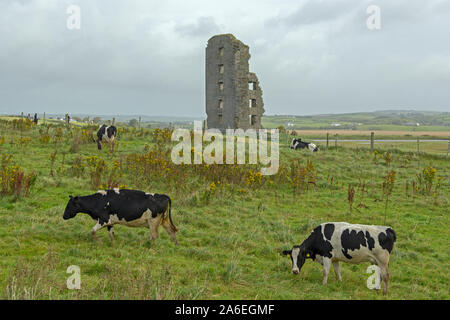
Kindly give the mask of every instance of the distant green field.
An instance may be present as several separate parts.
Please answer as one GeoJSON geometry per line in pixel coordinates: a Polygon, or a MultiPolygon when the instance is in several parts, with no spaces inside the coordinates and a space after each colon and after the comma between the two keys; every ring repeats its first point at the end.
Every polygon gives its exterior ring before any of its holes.
{"type": "MultiPolygon", "coordinates": [[[[49,124],[61,124],[61,125],[65,124],[65,122],[57,119],[44,119],[40,118],[42,119],[38,119],[38,125],[49,124]]],[[[6,121],[18,120],[22,118],[19,116],[0,116],[0,120],[8,120],[6,121]]],[[[87,123],[79,122],[72,120],[71,120],[70,124],[72,125],[79,126],[83,126],[87,125],[87,123]]]]}
{"type": "Polygon", "coordinates": [[[384,111],[380,112],[356,113],[306,116],[287,116],[283,115],[269,116],[263,116],[262,121],[263,127],[272,128],[283,126],[288,129],[301,130],[306,130],[310,129],[319,130],[340,130],[358,130],[362,131],[366,130],[393,131],[443,131],[450,132],[450,112],[444,112],[389,111],[384,111]]]}
{"type": "Polygon", "coordinates": [[[164,134],[154,130],[141,130],[119,127],[118,141],[115,152],[109,152],[108,145],[100,152],[88,138],[89,134],[74,126],[70,128],[44,125],[25,129],[13,129],[10,123],[0,122],[0,147],[1,169],[6,178],[13,166],[20,166],[26,175],[34,171],[38,177],[28,196],[0,195],[0,298],[5,299],[430,299],[449,299],[449,228],[450,162],[440,152],[415,154],[414,143],[409,147],[376,145],[377,153],[373,154],[364,146],[347,148],[340,144],[325,151],[321,142],[319,153],[289,149],[286,144],[290,137],[280,136],[280,168],[274,176],[257,176],[259,166],[200,165],[184,167],[173,165],[170,160],[171,145],[164,134]],[[397,242],[391,255],[389,296],[366,288],[368,264],[354,265],[341,263],[342,283],[330,274],[328,286],[322,286],[322,269],[318,264],[308,261],[298,276],[292,276],[290,260],[280,254],[282,250],[301,243],[315,226],[325,221],[342,221],[364,224],[390,225],[397,232],[397,242]],[[179,246],[175,246],[162,228],[158,239],[151,243],[148,230],[116,226],[116,240],[112,244],[105,229],[98,232],[99,241],[91,239],[90,230],[95,223],[86,215],[80,214],[74,219],[63,221],[62,216],[69,195],[88,195],[109,183],[171,195],[173,220],[178,227],[179,246]],[[81,270],[81,290],[67,290],[67,267],[77,265],[81,270]],[[396,171],[395,183],[386,211],[382,185],[385,175],[392,170],[396,171]],[[293,194],[300,168],[306,168],[307,160],[312,163],[307,172],[309,181],[293,194]],[[427,184],[423,169],[431,165],[436,171],[427,184]],[[351,214],[348,199],[349,186],[356,190],[351,214]],[[105,160],[106,168],[88,165],[88,161],[105,160]]]}

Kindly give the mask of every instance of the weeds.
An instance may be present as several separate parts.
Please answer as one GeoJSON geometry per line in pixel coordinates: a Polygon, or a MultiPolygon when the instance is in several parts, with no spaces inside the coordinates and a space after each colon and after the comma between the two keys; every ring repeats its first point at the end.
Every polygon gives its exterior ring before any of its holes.
{"type": "Polygon", "coordinates": [[[392,170],[387,173],[388,174],[384,177],[382,185],[383,195],[385,198],[384,219],[384,224],[386,224],[387,210],[389,201],[389,197],[391,196],[395,183],[395,181],[396,171],[392,170]]]}
{"type": "Polygon", "coordinates": [[[16,200],[22,196],[28,196],[32,187],[35,185],[37,178],[37,173],[33,171],[27,174],[23,170],[20,166],[16,165],[12,165],[12,157],[7,155],[3,155],[0,170],[0,179],[1,191],[2,195],[13,195],[16,200]]]}
{"type": "Polygon", "coordinates": [[[348,188],[348,194],[347,199],[349,203],[349,209],[351,215],[352,213],[352,209],[354,200],[355,190],[352,186],[349,185],[348,188]]]}

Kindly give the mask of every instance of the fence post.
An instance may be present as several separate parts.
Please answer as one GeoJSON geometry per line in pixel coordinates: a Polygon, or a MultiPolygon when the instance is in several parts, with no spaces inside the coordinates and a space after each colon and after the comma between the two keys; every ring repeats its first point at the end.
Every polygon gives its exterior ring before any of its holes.
{"type": "Polygon", "coordinates": [[[450,141],[448,144],[447,155],[446,153],[446,158],[448,158],[450,147],[450,141]]]}
{"type": "Polygon", "coordinates": [[[374,132],[371,132],[370,148],[371,152],[372,154],[374,150],[374,132]]]}
{"type": "Polygon", "coordinates": [[[141,115],[139,118],[138,128],[140,131],[141,125],[141,115]]]}
{"type": "Polygon", "coordinates": [[[46,121],[46,114],[44,111],[43,120],[44,125],[46,121]]]}
{"type": "Polygon", "coordinates": [[[115,123],[115,117],[113,117],[112,120],[112,124],[114,127],[115,123]]]}
{"type": "Polygon", "coordinates": [[[329,144],[329,132],[327,132],[326,139],[326,149],[328,152],[329,144]]]}

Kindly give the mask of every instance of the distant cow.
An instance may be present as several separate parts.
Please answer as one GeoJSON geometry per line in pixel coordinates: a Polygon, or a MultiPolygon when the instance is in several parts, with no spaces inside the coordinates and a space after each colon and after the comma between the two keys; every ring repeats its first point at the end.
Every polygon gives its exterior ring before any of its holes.
{"type": "Polygon", "coordinates": [[[369,262],[377,265],[380,269],[381,280],[383,281],[383,293],[387,294],[388,288],[389,272],[388,268],[390,255],[396,240],[396,234],[392,228],[385,226],[377,226],[369,225],[351,224],[344,222],[328,222],[322,224],[315,228],[307,239],[300,246],[296,245],[290,250],[283,251],[283,255],[290,255],[292,262],[292,272],[297,275],[308,257],[323,265],[323,284],[326,284],[330,267],[332,263],[336,275],[339,281],[341,280],[339,261],[357,264],[364,262],[369,262]]]}
{"type": "Polygon", "coordinates": [[[111,144],[111,147],[113,151],[116,136],[117,134],[117,130],[115,126],[112,126],[102,125],[97,132],[97,138],[96,143],[97,141],[98,150],[102,150],[102,141],[104,141],[111,144]]]}
{"type": "Polygon", "coordinates": [[[295,150],[296,149],[300,149],[307,148],[311,151],[313,152],[317,152],[318,151],[318,147],[315,144],[302,141],[301,138],[295,139],[297,138],[293,138],[290,145],[290,148],[295,150]]]}
{"type": "Polygon", "coordinates": [[[107,226],[111,240],[115,239],[114,238],[113,224],[120,224],[132,227],[146,227],[150,229],[151,240],[155,240],[158,236],[158,228],[161,224],[172,238],[177,245],[176,233],[177,229],[172,220],[171,215],[171,200],[168,195],[160,194],[152,194],[137,190],[120,189],[116,188],[112,190],[101,190],[94,194],[85,196],[70,196],[63,217],[65,220],[70,219],[75,217],[77,213],[85,213],[98,222],[91,230],[93,236],[96,237],[96,232],[102,228],[107,226]]]}

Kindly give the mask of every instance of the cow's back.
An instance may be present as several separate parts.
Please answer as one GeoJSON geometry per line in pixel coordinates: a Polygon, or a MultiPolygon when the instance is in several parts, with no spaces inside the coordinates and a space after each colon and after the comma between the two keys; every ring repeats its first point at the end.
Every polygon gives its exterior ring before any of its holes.
{"type": "Polygon", "coordinates": [[[120,220],[124,219],[128,221],[139,219],[143,214],[149,207],[149,201],[145,193],[145,192],[137,190],[119,189],[115,189],[105,191],[108,193],[104,196],[108,199],[108,208],[111,215],[116,215],[120,220]]]}
{"type": "Polygon", "coordinates": [[[110,199],[110,212],[117,215],[119,219],[124,219],[128,221],[138,219],[148,210],[154,219],[158,214],[164,213],[168,207],[170,199],[167,195],[147,193],[139,190],[119,189],[107,190],[107,195],[110,199]]]}
{"type": "Polygon", "coordinates": [[[358,263],[366,261],[374,263],[377,257],[388,255],[392,249],[393,244],[389,247],[391,243],[390,239],[393,238],[389,235],[391,231],[395,234],[391,228],[387,226],[366,225],[358,224],[352,224],[344,222],[328,222],[320,225],[322,233],[327,240],[329,240],[333,248],[332,253],[334,259],[352,263],[358,263]]]}

